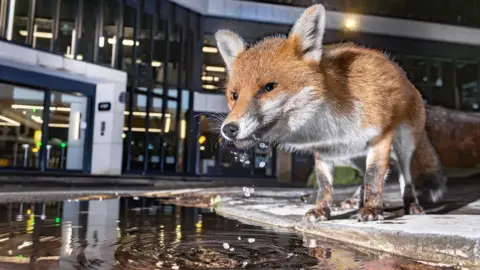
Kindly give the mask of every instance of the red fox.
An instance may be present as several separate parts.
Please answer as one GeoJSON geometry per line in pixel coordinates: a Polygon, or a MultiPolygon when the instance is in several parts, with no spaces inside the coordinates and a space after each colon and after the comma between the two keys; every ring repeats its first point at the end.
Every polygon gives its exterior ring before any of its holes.
{"type": "Polygon", "coordinates": [[[221,133],[225,140],[232,142],[237,148],[248,148],[260,141],[272,142],[289,151],[313,153],[315,160],[315,171],[318,184],[318,190],[316,207],[305,214],[305,218],[310,221],[328,220],[331,214],[333,185],[333,169],[336,164],[347,163],[357,158],[364,159],[364,196],[358,217],[359,221],[370,221],[383,219],[383,181],[391,158],[399,169],[404,203],[410,214],[423,213],[412,180],[412,157],[425,138],[426,111],[421,94],[406,77],[403,71],[382,53],[361,47],[337,45],[327,51],[323,51],[323,37],[325,29],[325,8],[318,3],[306,9],[295,24],[287,37],[268,37],[249,47],[240,36],[228,30],[218,30],[215,35],[218,47],[226,66],[228,74],[226,97],[230,111],[221,126],[221,133]]]}

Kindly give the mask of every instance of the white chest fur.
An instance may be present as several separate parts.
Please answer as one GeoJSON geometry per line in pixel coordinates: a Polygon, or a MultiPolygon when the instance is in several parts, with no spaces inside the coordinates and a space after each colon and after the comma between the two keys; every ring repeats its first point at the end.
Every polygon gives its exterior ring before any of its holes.
{"type": "Polygon", "coordinates": [[[361,109],[356,105],[354,112],[347,115],[340,115],[333,112],[328,105],[322,105],[317,108],[315,114],[310,115],[301,128],[297,125],[289,131],[291,135],[284,139],[280,145],[288,151],[293,151],[308,152],[315,151],[321,154],[323,160],[333,160],[346,159],[366,155],[368,148],[368,143],[379,134],[379,129],[372,127],[362,128],[361,117],[361,109]]]}

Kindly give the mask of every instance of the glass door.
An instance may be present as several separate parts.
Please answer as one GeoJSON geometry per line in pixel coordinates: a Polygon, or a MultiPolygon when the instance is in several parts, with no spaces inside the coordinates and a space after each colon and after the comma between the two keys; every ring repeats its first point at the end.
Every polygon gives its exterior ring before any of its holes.
{"type": "Polygon", "coordinates": [[[49,113],[46,152],[46,167],[50,170],[83,170],[86,150],[87,124],[87,113],[89,101],[88,97],[78,93],[66,93],[52,90],[50,96],[50,108],[49,113]]]}
{"type": "Polygon", "coordinates": [[[4,83],[0,83],[0,168],[27,169],[39,169],[40,159],[39,151],[41,146],[42,126],[42,118],[44,106],[44,90],[40,89],[35,89],[4,83]]]}

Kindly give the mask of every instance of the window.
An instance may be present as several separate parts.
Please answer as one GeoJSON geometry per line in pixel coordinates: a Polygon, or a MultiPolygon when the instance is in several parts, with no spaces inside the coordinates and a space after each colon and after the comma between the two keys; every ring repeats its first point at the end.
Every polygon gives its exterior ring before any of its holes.
{"type": "Polygon", "coordinates": [[[113,67],[113,57],[115,41],[117,36],[115,19],[118,14],[118,8],[116,0],[104,0],[103,13],[103,32],[100,38],[99,43],[99,63],[103,65],[113,67]]]}
{"type": "Polygon", "coordinates": [[[460,109],[468,111],[480,111],[478,84],[479,68],[479,64],[473,61],[468,61],[460,60],[456,62],[456,87],[458,88],[460,96],[460,109]]]}
{"type": "Polygon", "coordinates": [[[163,98],[154,97],[151,104],[150,117],[149,140],[148,151],[149,149],[149,159],[148,168],[152,170],[161,170],[160,163],[162,154],[161,151],[161,145],[160,145],[162,137],[162,123],[163,119],[162,112],[162,104],[163,98]]]}
{"type": "Polygon", "coordinates": [[[55,52],[62,55],[65,55],[72,58],[77,46],[76,40],[72,40],[72,37],[76,37],[77,35],[75,24],[76,24],[76,17],[78,6],[77,1],[61,1],[60,14],[59,27],[58,38],[57,43],[55,47],[55,52]]]}
{"type": "Polygon", "coordinates": [[[42,137],[42,130],[44,103],[44,91],[11,85],[0,83],[1,100],[0,111],[0,167],[33,168],[39,168],[39,153],[42,137]]]}
{"type": "Polygon", "coordinates": [[[13,13],[14,14],[13,25],[7,25],[7,40],[11,40],[18,43],[25,44],[27,40],[28,30],[28,15],[30,4],[30,0],[16,0],[13,13]]]}
{"type": "Polygon", "coordinates": [[[56,91],[52,91],[48,131],[48,143],[46,147],[46,151],[47,169],[54,169],[82,170],[84,153],[87,121],[87,98],[79,94],[68,94],[56,91]]]}
{"type": "Polygon", "coordinates": [[[35,20],[33,32],[33,36],[32,47],[37,49],[46,50],[50,50],[52,40],[53,36],[54,14],[56,4],[56,0],[42,0],[41,5],[38,1],[35,8],[35,20]]]}
{"type": "Polygon", "coordinates": [[[147,96],[143,94],[138,93],[134,93],[133,97],[133,108],[129,109],[125,111],[124,139],[125,143],[124,144],[125,154],[128,147],[126,144],[130,143],[131,151],[131,168],[135,170],[143,170],[145,155],[145,134],[146,130],[145,126],[146,122],[146,114],[147,96]],[[125,140],[128,138],[127,133],[130,130],[128,126],[128,119],[130,112],[132,115],[131,141],[125,140]]]}
{"type": "MultiPolygon", "coordinates": [[[[136,16],[136,9],[129,6],[124,6],[124,38],[121,45],[122,49],[122,64],[121,69],[130,73],[132,72],[133,62],[132,64],[133,58],[133,51],[134,45],[138,46],[140,41],[134,42],[134,31],[136,16]]],[[[113,43],[115,43],[115,39],[110,41],[113,43]]],[[[117,44],[114,44],[115,47],[117,44]]]]}
{"type": "Polygon", "coordinates": [[[206,36],[202,50],[204,55],[204,60],[202,74],[202,86],[203,90],[210,92],[222,92],[225,84],[226,76],[226,68],[223,60],[219,52],[214,39],[213,36],[206,36]]]}

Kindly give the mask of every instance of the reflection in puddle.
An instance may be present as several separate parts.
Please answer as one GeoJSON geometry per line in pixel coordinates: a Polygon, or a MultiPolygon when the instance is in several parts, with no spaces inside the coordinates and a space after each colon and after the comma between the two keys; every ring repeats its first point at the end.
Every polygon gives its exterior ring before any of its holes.
{"type": "Polygon", "coordinates": [[[219,217],[207,209],[190,208],[163,204],[153,198],[137,197],[93,200],[71,200],[60,202],[16,203],[0,204],[0,269],[195,269],[222,268],[273,269],[360,269],[363,262],[376,258],[365,254],[331,246],[314,239],[302,238],[295,234],[285,233],[277,233],[219,217]]]}

